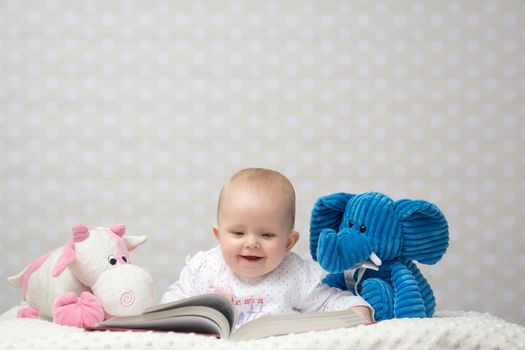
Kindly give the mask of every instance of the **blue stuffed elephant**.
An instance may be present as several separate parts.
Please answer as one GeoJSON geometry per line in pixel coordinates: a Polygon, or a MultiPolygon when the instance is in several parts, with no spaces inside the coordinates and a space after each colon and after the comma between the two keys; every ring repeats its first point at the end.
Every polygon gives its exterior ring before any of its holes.
{"type": "Polygon", "coordinates": [[[329,273],[323,281],[328,285],[351,291],[367,300],[375,310],[375,317],[377,321],[394,318],[419,317],[431,317],[435,309],[435,298],[431,287],[413,261],[425,264],[434,264],[440,260],[447,250],[449,241],[448,225],[444,215],[437,206],[426,201],[405,199],[395,201],[384,194],[375,192],[368,192],[361,194],[335,193],[318,199],[312,211],[310,226],[310,251],[313,258],[329,273]]]}

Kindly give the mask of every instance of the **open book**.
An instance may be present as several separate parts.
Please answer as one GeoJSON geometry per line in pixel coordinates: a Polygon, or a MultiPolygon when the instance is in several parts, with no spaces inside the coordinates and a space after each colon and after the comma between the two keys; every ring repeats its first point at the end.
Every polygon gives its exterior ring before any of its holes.
{"type": "Polygon", "coordinates": [[[271,336],[337,328],[346,328],[366,324],[365,320],[355,313],[349,310],[333,312],[297,313],[262,317],[246,323],[236,329],[234,327],[236,316],[235,306],[226,296],[219,294],[204,294],[186,299],[164,304],[156,305],[145,310],[141,315],[116,317],[107,320],[94,327],[88,329],[93,330],[145,330],[168,331],[190,333],[206,334],[235,341],[256,339],[271,336]]]}

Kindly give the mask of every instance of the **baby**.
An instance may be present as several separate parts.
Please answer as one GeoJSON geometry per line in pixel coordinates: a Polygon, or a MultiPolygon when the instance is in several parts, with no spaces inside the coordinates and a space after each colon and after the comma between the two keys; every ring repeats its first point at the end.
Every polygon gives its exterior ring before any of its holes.
{"type": "Polygon", "coordinates": [[[217,215],[217,225],[212,228],[219,245],[205,252],[199,252],[191,258],[181,272],[180,279],[171,285],[161,299],[162,303],[173,301],[204,293],[216,292],[228,295],[237,307],[236,327],[261,316],[293,312],[335,311],[347,309],[357,313],[369,321],[373,321],[373,308],[359,296],[355,296],[349,292],[329,287],[321,282],[324,272],[319,265],[311,260],[304,259],[290,251],[299,239],[299,233],[294,231],[295,211],[295,191],[289,180],[277,171],[258,168],[249,168],[237,172],[224,186],[219,196],[217,215]]]}

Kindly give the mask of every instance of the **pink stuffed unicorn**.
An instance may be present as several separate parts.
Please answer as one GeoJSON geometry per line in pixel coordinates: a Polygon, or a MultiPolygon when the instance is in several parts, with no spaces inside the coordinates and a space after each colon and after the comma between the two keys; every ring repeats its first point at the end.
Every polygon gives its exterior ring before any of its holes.
{"type": "Polygon", "coordinates": [[[146,241],[146,236],[125,236],[125,226],[120,224],[113,225],[108,228],[100,227],[89,227],[79,224],[72,226],[72,237],[65,245],[37,259],[17,275],[8,278],[9,283],[16,288],[22,288],[23,306],[19,309],[18,317],[40,318],[51,320],[60,324],[79,327],[94,326],[105,319],[114,316],[121,316],[139,314],[147,307],[155,303],[155,287],[151,275],[143,269],[130,263],[129,252],[146,241]]]}

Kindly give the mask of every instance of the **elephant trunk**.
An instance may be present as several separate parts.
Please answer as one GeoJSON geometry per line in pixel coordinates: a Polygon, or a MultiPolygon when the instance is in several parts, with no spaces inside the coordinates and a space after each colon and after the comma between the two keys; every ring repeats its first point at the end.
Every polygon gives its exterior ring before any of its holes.
{"type": "Polygon", "coordinates": [[[320,233],[317,251],[317,259],[321,266],[327,271],[331,273],[340,273],[355,266],[367,261],[369,257],[376,257],[371,245],[365,235],[360,234],[354,230],[348,228],[337,232],[332,229],[325,229],[320,233]]]}

